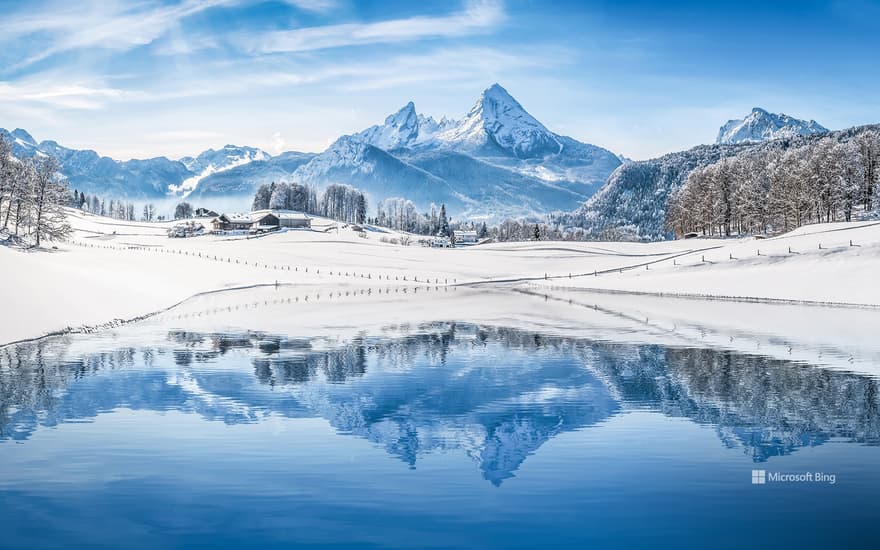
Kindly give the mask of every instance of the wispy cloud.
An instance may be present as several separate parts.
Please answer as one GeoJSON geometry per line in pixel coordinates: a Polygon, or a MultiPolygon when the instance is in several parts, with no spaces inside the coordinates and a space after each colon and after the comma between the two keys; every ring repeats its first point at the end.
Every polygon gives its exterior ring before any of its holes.
{"type": "Polygon", "coordinates": [[[19,83],[0,82],[0,101],[17,103],[34,103],[53,108],[88,110],[98,109],[104,106],[108,100],[118,100],[124,98],[126,91],[108,87],[78,84],[61,84],[51,81],[42,80],[19,83]]]}
{"type": "Polygon", "coordinates": [[[486,31],[504,20],[503,4],[496,0],[469,1],[461,11],[441,16],[420,16],[365,23],[346,23],[270,32],[262,36],[241,38],[242,45],[251,52],[262,53],[301,52],[343,47],[408,41],[431,38],[464,36],[486,31]]]}
{"type": "Polygon", "coordinates": [[[327,13],[338,7],[338,2],[335,0],[286,0],[287,3],[297,8],[305,11],[321,13],[327,13]]]}
{"type": "Polygon", "coordinates": [[[95,47],[105,49],[122,51],[152,43],[185,18],[214,7],[235,3],[235,0],[185,0],[177,4],[156,6],[151,4],[110,1],[102,1],[90,4],[48,3],[38,8],[28,5],[28,12],[10,14],[0,25],[0,33],[6,41],[21,36],[49,37],[49,44],[10,68],[17,69],[29,66],[57,54],[73,50],[95,47]]]}

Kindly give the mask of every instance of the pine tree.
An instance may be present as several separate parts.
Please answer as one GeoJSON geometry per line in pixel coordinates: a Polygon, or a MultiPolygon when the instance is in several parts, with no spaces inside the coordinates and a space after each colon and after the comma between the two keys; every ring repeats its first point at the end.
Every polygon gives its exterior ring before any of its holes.
{"type": "Polygon", "coordinates": [[[442,203],[440,209],[438,220],[438,228],[437,235],[440,236],[445,237],[449,236],[449,225],[446,213],[445,204],[446,203],[442,203]]]}
{"type": "Polygon", "coordinates": [[[362,193],[358,193],[356,200],[356,216],[355,223],[362,224],[366,221],[367,204],[365,195],[362,193]]]}

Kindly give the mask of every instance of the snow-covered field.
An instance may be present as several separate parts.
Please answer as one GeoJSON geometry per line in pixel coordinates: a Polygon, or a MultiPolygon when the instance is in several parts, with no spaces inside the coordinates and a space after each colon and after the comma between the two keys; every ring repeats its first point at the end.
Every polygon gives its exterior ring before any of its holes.
{"type": "MultiPolygon", "coordinates": [[[[75,212],[69,215],[76,231],[70,243],[55,243],[58,249],[25,252],[0,246],[0,298],[6,309],[0,319],[0,345],[74,327],[98,325],[160,311],[198,293],[257,285],[292,285],[293,289],[320,294],[368,291],[375,297],[381,289],[410,287],[409,294],[393,293],[380,314],[366,308],[360,315],[388,317],[392,309],[411,300],[412,288],[421,286],[474,285],[476,290],[511,289],[578,297],[573,289],[841,303],[880,306],[880,287],[874,280],[880,266],[880,225],[872,223],[810,225],[788,235],[770,239],[714,240],[698,239],[647,244],[546,242],[504,243],[456,249],[438,249],[390,244],[381,241],[401,238],[398,233],[376,229],[368,231],[366,238],[329,220],[316,219],[313,230],[291,230],[258,238],[207,236],[170,240],[165,233],[172,223],[123,222],[75,212]]],[[[356,311],[328,306],[325,315],[341,315],[346,322],[358,324],[356,311]]],[[[608,299],[620,304],[625,297],[609,293],[608,299]]]]}

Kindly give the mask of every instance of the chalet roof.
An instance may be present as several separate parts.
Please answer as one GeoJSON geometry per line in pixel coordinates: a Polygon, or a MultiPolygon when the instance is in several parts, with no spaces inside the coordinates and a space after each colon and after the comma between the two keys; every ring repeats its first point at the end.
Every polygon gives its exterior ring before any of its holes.
{"type": "Polygon", "coordinates": [[[306,213],[298,211],[288,210],[267,209],[263,210],[259,210],[251,213],[251,215],[260,218],[268,214],[272,214],[281,219],[286,219],[303,220],[312,219],[306,213]]]}
{"type": "Polygon", "coordinates": [[[236,223],[241,224],[245,223],[252,224],[257,223],[271,215],[281,220],[285,219],[290,220],[309,220],[312,218],[303,212],[288,210],[276,210],[264,209],[246,213],[222,214],[216,218],[220,221],[227,223],[236,223]]]}

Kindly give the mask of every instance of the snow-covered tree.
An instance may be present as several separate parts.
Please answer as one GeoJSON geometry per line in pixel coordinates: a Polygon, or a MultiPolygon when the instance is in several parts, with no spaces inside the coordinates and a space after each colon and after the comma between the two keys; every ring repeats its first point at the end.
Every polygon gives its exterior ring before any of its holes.
{"type": "Polygon", "coordinates": [[[34,172],[32,200],[33,214],[33,226],[32,233],[35,238],[35,245],[39,247],[43,239],[57,239],[66,237],[70,233],[71,229],[63,210],[68,192],[66,182],[59,177],[60,164],[54,157],[45,156],[36,158],[34,165],[34,172]]]}
{"type": "Polygon", "coordinates": [[[446,212],[445,203],[441,205],[438,217],[438,224],[437,235],[442,236],[449,236],[450,234],[449,224],[446,212]]]}
{"type": "Polygon", "coordinates": [[[192,218],[193,214],[193,208],[191,204],[186,201],[176,204],[174,218],[177,219],[181,219],[192,218]]]}

